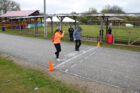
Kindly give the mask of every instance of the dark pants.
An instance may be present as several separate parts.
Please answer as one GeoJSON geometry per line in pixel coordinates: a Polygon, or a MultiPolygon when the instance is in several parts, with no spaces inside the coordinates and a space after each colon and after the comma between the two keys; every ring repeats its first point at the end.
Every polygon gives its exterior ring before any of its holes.
{"type": "Polygon", "coordinates": [[[75,40],[75,50],[78,51],[79,51],[79,47],[81,46],[81,40],[75,40]]]}
{"type": "Polygon", "coordinates": [[[56,58],[59,58],[59,54],[61,51],[61,45],[59,44],[54,44],[56,49],[55,56],[56,54],[56,58]]]}
{"type": "Polygon", "coordinates": [[[71,41],[73,41],[73,33],[71,33],[69,34],[70,40],[71,41]]]}

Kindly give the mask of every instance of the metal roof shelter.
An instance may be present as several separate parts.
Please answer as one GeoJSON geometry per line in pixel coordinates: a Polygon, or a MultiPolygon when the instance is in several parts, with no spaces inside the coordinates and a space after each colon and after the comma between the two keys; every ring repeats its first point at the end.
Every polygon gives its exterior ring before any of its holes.
{"type": "Polygon", "coordinates": [[[109,20],[107,21],[111,21],[110,22],[115,24],[113,25],[116,25],[116,21],[119,27],[120,27],[121,22],[125,22],[125,19],[124,19],[117,17],[111,17],[107,19],[109,20]]]}
{"type": "MultiPolygon", "coordinates": [[[[108,18],[111,17],[119,17],[128,16],[132,16],[139,17],[140,15],[140,13],[120,13],[122,14],[114,13],[78,13],[70,14],[63,13],[59,14],[47,14],[46,16],[50,18],[51,20],[51,31],[53,31],[53,20],[52,20],[54,16],[58,16],[57,17],[60,21],[60,26],[62,30],[62,23],[65,17],[73,17],[75,21],[75,25],[76,27],[77,17],[80,16],[90,16],[101,17],[101,21],[100,19],[101,23],[101,28],[100,33],[101,41],[103,37],[103,24],[105,20],[106,24],[106,31],[108,28],[108,18]]],[[[21,16],[6,16],[11,18],[14,19],[20,18],[18,19],[23,18],[43,18],[44,16],[35,15],[37,16],[28,15],[28,16],[25,15],[21,16]]],[[[0,16],[3,17],[7,17],[5,16],[0,16]]]]}
{"type": "Polygon", "coordinates": [[[88,16],[101,17],[101,25],[100,36],[101,38],[100,39],[102,42],[103,38],[103,24],[105,20],[106,24],[106,33],[108,29],[108,22],[109,24],[108,19],[110,17],[119,17],[128,16],[132,16],[139,17],[140,15],[140,13],[120,13],[122,14],[116,13],[81,13],[67,14],[62,13],[60,14],[48,14],[48,18],[49,17],[57,16],[61,22],[61,30],[62,28],[62,23],[64,18],[67,17],[71,17],[72,16],[74,18],[75,22],[75,27],[76,25],[76,17],[81,16],[88,16]]]}
{"type": "Polygon", "coordinates": [[[114,17],[117,16],[115,17],[124,16],[140,16],[140,13],[122,13],[124,14],[120,13],[121,14],[117,13],[79,13],[71,14],[62,13],[58,14],[48,14],[48,16],[97,16],[98,17],[103,16],[110,17],[114,17]]]}
{"type": "Polygon", "coordinates": [[[111,21],[124,21],[126,20],[116,17],[112,17],[107,20],[111,21]]]}
{"type": "Polygon", "coordinates": [[[39,11],[37,10],[25,10],[21,11],[13,11],[7,12],[7,13],[0,16],[1,17],[8,17],[6,18],[11,17],[20,17],[33,16],[39,15],[39,11]]]}
{"type": "MultiPolygon", "coordinates": [[[[12,20],[17,19],[18,21],[19,26],[21,26],[21,21],[23,21],[22,19],[27,19],[27,20],[30,20],[31,18],[34,18],[35,19],[34,24],[37,24],[37,19],[36,16],[38,16],[38,17],[42,17],[42,16],[39,16],[39,11],[38,10],[22,10],[22,11],[10,11],[10,12],[8,12],[7,13],[0,16],[1,18],[6,18],[11,20],[11,25],[13,24],[13,21],[12,20]],[[29,19],[30,18],[30,19],[29,19]]],[[[4,24],[5,26],[6,24],[4,24]]],[[[37,31],[34,31],[37,32],[37,31]]],[[[21,29],[20,30],[21,31],[21,29]]],[[[31,21],[30,21],[31,22],[31,21]]],[[[36,29],[35,29],[36,30],[36,29]]]]}

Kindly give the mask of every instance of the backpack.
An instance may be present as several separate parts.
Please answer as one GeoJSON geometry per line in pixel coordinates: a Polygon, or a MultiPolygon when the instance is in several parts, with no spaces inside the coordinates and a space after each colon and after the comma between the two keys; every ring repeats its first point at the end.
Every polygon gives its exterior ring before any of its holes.
{"type": "Polygon", "coordinates": [[[52,42],[54,42],[55,36],[55,34],[52,39],[52,42]]]}

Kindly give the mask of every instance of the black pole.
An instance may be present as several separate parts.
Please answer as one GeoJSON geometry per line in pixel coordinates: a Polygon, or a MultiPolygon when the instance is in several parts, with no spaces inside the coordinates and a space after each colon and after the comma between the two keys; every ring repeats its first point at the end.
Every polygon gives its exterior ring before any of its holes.
{"type": "Polygon", "coordinates": [[[102,16],[101,20],[101,24],[100,37],[100,41],[103,41],[103,31],[104,33],[103,29],[104,17],[105,16],[102,16]]]}
{"type": "Polygon", "coordinates": [[[62,30],[62,25],[63,17],[60,17],[60,30],[62,30]]]}
{"type": "Polygon", "coordinates": [[[51,35],[53,35],[53,17],[50,17],[51,21],[51,35]]]}
{"type": "Polygon", "coordinates": [[[106,19],[106,36],[108,33],[108,23],[109,25],[108,20],[108,16],[106,19]]]}
{"type": "Polygon", "coordinates": [[[57,17],[60,21],[60,30],[62,30],[62,25],[63,19],[66,17],[64,16],[60,16],[62,17],[57,16],[57,17]]]}
{"type": "Polygon", "coordinates": [[[76,26],[77,22],[77,18],[78,17],[74,16],[74,21],[75,19],[74,25],[75,23],[75,29],[77,25],[76,26]]]}

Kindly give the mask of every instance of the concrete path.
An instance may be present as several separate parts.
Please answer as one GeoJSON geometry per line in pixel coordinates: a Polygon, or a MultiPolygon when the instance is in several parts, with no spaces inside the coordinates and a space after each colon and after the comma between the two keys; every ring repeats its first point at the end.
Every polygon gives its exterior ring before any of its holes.
{"type": "Polygon", "coordinates": [[[133,52],[121,50],[111,49],[99,47],[101,48],[99,48],[91,46],[86,46],[82,45],[79,52],[74,51],[74,44],[72,43],[63,43],[61,44],[62,48],[62,51],[60,55],[61,61],[62,62],[57,62],[54,54],[55,50],[54,46],[51,41],[39,39],[30,38],[17,36],[8,35],[4,34],[0,34],[0,52],[2,52],[12,56],[17,57],[21,59],[26,60],[34,64],[38,64],[39,65],[48,67],[49,59],[51,59],[55,68],[66,73],[81,77],[86,78],[90,80],[117,87],[125,89],[136,92],[136,93],[140,93],[140,52],[133,52]]]}

